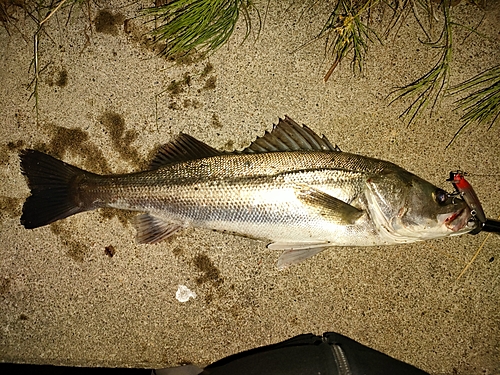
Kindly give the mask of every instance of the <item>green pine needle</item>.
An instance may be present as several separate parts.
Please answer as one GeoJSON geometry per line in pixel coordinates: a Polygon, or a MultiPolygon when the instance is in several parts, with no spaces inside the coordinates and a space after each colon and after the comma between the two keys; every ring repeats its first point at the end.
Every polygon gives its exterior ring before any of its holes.
{"type": "Polygon", "coordinates": [[[167,56],[183,55],[196,49],[214,51],[226,42],[232,34],[241,11],[245,18],[247,29],[245,39],[249,34],[251,25],[248,10],[250,4],[248,0],[176,0],[160,7],[147,8],[143,11],[143,15],[150,15],[155,17],[155,22],[160,24],[150,32],[156,42],[163,42],[166,46],[161,53],[167,56]]]}
{"type": "Polygon", "coordinates": [[[457,109],[461,109],[465,112],[461,118],[464,123],[455,134],[453,138],[450,142],[447,147],[451,145],[457,136],[469,125],[474,122],[481,124],[489,123],[488,129],[491,129],[500,116],[500,65],[497,65],[450,89],[450,94],[455,94],[470,90],[476,90],[462,99],[457,100],[457,109]]]}
{"type": "Polygon", "coordinates": [[[409,125],[414,122],[419,115],[431,104],[432,110],[441,96],[443,89],[445,90],[449,80],[450,72],[450,65],[452,58],[452,24],[450,18],[450,7],[449,3],[442,3],[442,11],[444,18],[443,28],[440,36],[436,42],[429,43],[425,43],[433,48],[440,49],[441,53],[438,61],[431,70],[413,82],[393,92],[390,95],[397,93],[397,96],[391,102],[408,97],[416,97],[410,106],[399,116],[408,120],[409,125]]]}

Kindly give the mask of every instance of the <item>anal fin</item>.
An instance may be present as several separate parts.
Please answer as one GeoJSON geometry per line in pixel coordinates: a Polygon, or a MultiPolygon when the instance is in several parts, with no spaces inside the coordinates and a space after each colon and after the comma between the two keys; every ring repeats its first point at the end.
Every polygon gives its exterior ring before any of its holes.
{"type": "Polygon", "coordinates": [[[137,232],[136,241],[141,244],[153,244],[161,241],[169,237],[178,231],[184,228],[183,226],[166,221],[156,216],[147,213],[134,217],[133,224],[137,232]]]}

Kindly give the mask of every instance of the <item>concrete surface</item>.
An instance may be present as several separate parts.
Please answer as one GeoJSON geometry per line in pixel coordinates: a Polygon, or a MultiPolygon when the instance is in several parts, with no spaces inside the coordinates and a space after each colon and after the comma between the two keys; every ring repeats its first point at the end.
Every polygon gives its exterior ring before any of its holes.
{"type": "MultiPolygon", "coordinates": [[[[336,331],[434,374],[500,374],[500,286],[499,237],[482,234],[396,247],[334,248],[282,273],[274,267],[279,254],[266,249],[263,242],[193,229],[157,245],[136,245],[129,215],[108,211],[85,213],[37,230],[26,230],[19,224],[20,209],[29,192],[19,169],[18,151],[25,147],[41,148],[74,164],[98,172],[127,172],[140,169],[156,147],[183,131],[222,149],[243,148],[285,114],[323,134],[346,151],[387,159],[450,191],[448,172],[459,168],[471,172],[470,178],[490,218],[500,215],[499,125],[488,131],[483,125],[469,129],[447,150],[445,146],[461,124],[450,97],[443,100],[433,117],[425,115],[409,127],[398,118],[406,103],[389,104],[385,98],[392,88],[409,82],[429,70],[435,55],[416,40],[423,35],[409,16],[397,36],[370,49],[363,76],[353,76],[348,61],[341,64],[326,85],[321,79],[329,67],[321,41],[297,48],[314,37],[327,17],[328,5],[318,5],[311,10],[296,3],[272,2],[259,40],[249,39],[241,46],[245,27],[241,21],[230,43],[206,60],[176,63],[159,57],[141,40],[142,23],[128,20],[142,4],[116,1],[108,8],[108,17],[92,2],[90,12],[75,8],[67,24],[68,10],[61,11],[48,22],[40,41],[39,122],[30,95],[33,22],[18,11],[16,29],[0,29],[1,172],[0,283],[0,361],[95,366],[129,366],[162,367],[187,363],[203,365],[242,350],[279,341],[300,333],[336,331]],[[182,304],[175,297],[179,285],[187,286],[198,296],[182,304]],[[484,240],[483,250],[462,279],[455,279],[484,240]]],[[[478,30],[491,37],[489,41],[471,35],[462,43],[467,30],[456,31],[452,83],[456,83],[500,62],[499,5],[493,2],[478,30]]],[[[452,9],[457,21],[471,27],[478,24],[483,14],[464,3],[452,9]]]]}

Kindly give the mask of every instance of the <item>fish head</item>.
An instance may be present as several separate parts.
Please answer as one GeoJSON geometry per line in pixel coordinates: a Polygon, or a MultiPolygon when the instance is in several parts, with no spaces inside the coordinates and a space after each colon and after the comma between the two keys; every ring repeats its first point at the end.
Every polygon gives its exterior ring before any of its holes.
{"type": "Polygon", "coordinates": [[[377,229],[391,239],[393,243],[408,242],[459,235],[474,230],[478,225],[467,203],[458,197],[453,197],[445,191],[426,181],[402,169],[395,169],[381,174],[367,180],[368,191],[367,195],[368,209],[377,229]]]}

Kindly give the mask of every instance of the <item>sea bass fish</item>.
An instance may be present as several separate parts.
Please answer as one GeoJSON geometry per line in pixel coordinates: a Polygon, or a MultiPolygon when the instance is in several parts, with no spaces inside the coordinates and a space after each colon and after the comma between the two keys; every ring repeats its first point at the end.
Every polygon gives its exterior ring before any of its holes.
{"type": "Polygon", "coordinates": [[[458,235],[472,231],[477,225],[466,202],[458,197],[452,197],[445,191],[392,163],[342,151],[323,137],[285,116],[273,130],[258,138],[247,148],[239,152],[222,152],[182,132],[175,140],[161,147],[149,170],[129,174],[101,175],[88,172],[38,151],[27,149],[20,152],[22,174],[26,176],[31,193],[23,207],[21,224],[30,229],[40,227],[75,214],[104,207],[141,211],[134,221],[138,243],[156,243],[185,228],[195,227],[227,232],[270,242],[268,248],[284,251],[278,262],[279,269],[299,262],[331,246],[367,246],[399,244],[458,235]]]}

